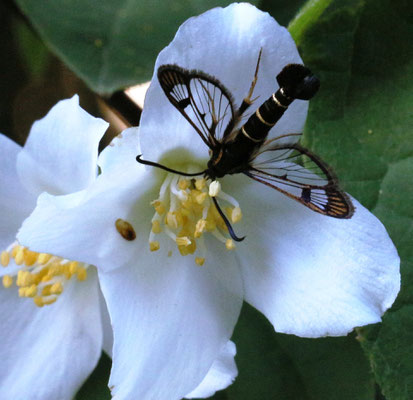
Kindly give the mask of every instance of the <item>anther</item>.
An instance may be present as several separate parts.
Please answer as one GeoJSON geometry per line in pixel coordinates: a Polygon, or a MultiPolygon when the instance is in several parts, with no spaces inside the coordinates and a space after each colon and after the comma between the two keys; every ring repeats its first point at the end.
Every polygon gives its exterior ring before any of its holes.
{"type": "Polygon", "coordinates": [[[209,189],[209,195],[210,197],[214,197],[218,195],[221,189],[221,185],[220,182],[216,181],[214,181],[210,184],[209,189]]]}
{"type": "Polygon", "coordinates": [[[75,274],[78,268],[79,264],[79,263],[75,261],[71,261],[73,262],[70,262],[68,267],[70,274],[75,274]]]}
{"type": "Polygon", "coordinates": [[[22,247],[20,247],[15,257],[15,262],[18,266],[19,265],[23,264],[24,260],[24,248],[22,247]]]}
{"type": "Polygon", "coordinates": [[[149,241],[150,251],[152,251],[153,252],[159,250],[160,246],[160,245],[158,241],[151,241],[150,243],[149,241]]]}
{"type": "Polygon", "coordinates": [[[152,223],[152,231],[154,234],[158,234],[161,233],[162,229],[161,228],[160,221],[158,220],[153,220],[152,223]]]}
{"type": "Polygon", "coordinates": [[[5,288],[8,288],[12,286],[13,282],[13,278],[9,275],[4,275],[2,279],[2,283],[5,288]]]}
{"type": "Polygon", "coordinates": [[[37,260],[37,253],[26,249],[25,253],[24,254],[24,264],[27,266],[31,266],[35,264],[37,260]]]}
{"type": "Polygon", "coordinates": [[[80,281],[85,281],[87,278],[87,272],[86,268],[80,267],[77,272],[77,280],[80,281]]]}
{"type": "Polygon", "coordinates": [[[38,264],[43,265],[44,265],[48,262],[49,262],[52,257],[52,255],[51,254],[41,253],[38,256],[37,260],[38,264]]]}
{"type": "Polygon", "coordinates": [[[186,236],[181,236],[183,237],[178,237],[176,238],[176,242],[178,246],[185,246],[185,247],[190,245],[191,244],[191,240],[186,236]]]}
{"type": "Polygon", "coordinates": [[[168,212],[166,218],[166,222],[169,227],[173,229],[177,229],[178,227],[182,226],[183,222],[183,219],[179,212],[168,212]]]}
{"type": "Polygon", "coordinates": [[[2,251],[0,257],[0,261],[2,266],[4,267],[8,266],[8,265],[10,261],[10,256],[8,252],[6,251],[2,251]]]}
{"type": "Polygon", "coordinates": [[[201,179],[196,179],[195,181],[195,185],[196,189],[200,191],[204,188],[206,184],[206,180],[203,178],[199,178],[201,179]]]}
{"type": "Polygon", "coordinates": [[[161,201],[157,200],[155,200],[150,204],[154,206],[155,210],[159,215],[163,215],[166,211],[166,209],[164,205],[161,201]]]}
{"type": "Polygon", "coordinates": [[[205,259],[206,258],[200,257],[196,257],[195,259],[195,263],[200,266],[204,265],[205,259]]]}
{"type": "Polygon", "coordinates": [[[236,246],[235,245],[233,240],[231,239],[227,239],[225,245],[228,251],[229,250],[234,250],[236,246]]]}
{"type": "Polygon", "coordinates": [[[188,188],[189,186],[189,181],[186,179],[180,179],[178,183],[178,185],[179,189],[184,190],[188,188]]]}

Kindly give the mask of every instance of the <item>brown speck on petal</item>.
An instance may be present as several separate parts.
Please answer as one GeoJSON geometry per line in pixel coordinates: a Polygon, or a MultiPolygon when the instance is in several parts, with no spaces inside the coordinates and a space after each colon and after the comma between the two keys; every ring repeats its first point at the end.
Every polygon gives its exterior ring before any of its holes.
{"type": "Polygon", "coordinates": [[[136,237],[136,233],[133,227],[129,222],[119,218],[119,219],[116,220],[115,225],[117,230],[124,239],[130,241],[134,240],[136,237]]]}

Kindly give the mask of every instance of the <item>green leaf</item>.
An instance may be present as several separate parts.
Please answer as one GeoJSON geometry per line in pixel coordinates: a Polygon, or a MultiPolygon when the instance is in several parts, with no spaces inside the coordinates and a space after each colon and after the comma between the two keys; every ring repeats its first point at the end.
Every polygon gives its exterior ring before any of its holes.
{"type": "Polygon", "coordinates": [[[239,370],[239,376],[232,386],[227,389],[227,400],[268,399],[299,400],[372,400],[374,396],[373,378],[370,374],[368,363],[359,345],[353,337],[314,339],[305,339],[290,335],[275,334],[272,326],[263,316],[251,307],[245,304],[233,338],[237,346],[237,355],[236,359],[239,370]]]}
{"type": "Polygon", "coordinates": [[[232,2],[228,0],[176,0],[172,1],[152,0],[52,0],[45,1],[30,0],[16,0],[17,3],[50,48],[80,77],[97,93],[110,93],[117,89],[139,83],[151,79],[154,63],[157,55],[173,38],[180,24],[190,17],[201,13],[215,6],[224,6],[232,2]]]}
{"type": "MultiPolygon", "coordinates": [[[[413,51],[412,6],[408,1],[370,0],[335,0],[325,8],[315,21],[301,14],[290,24],[290,30],[297,41],[304,61],[321,78],[321,91],[311,103],[305,134],[305,143],[334,167],[345,189],[376,214],[384,224],[397,247],[402,260],[402,290],[392,310],[388,312],[381,325],[359,329],[360,335],[377,380],[388,400],[405,400],[413,398],[413,360],[411,353],[413,342],[413,248],[412,244],[413,232],[413,130],[412,106],[413,102],[413,51]]],[[[310,13],[312,4],[316,7],[319,2],[314,1],[307,6],[310,13]]]]}
{"type": "Polygon", "coordinates": [[[108,386],[111,364],[111,359],[103,352],[97,366],[86,382],[78,392],[74,400],[111,400],[111,395],[108,386]]]}
{"type": "Polygon", "coordinates": [[[259,7],[261,10],[269,12],[276,20],[280,25],[287,26],[289,23],[297,13],[298,11],[306,2],[305,0],[279,0],[275,1],[271,0],[262,0],[259,5],[259,7]]]}

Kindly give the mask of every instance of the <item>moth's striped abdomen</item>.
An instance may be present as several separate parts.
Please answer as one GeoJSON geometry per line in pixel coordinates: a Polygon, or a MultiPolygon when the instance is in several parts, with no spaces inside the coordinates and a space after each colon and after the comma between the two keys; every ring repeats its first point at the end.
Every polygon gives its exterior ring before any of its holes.
{"type": "Polygon", "coordinates": [[[282,116],[293,100],[292,98],[285,96],[283,89],[281,88],[260,106],[241,128],[241,133],[251,141],[258,143],[265,141],[269,131],[277,122],[282,116]]]}

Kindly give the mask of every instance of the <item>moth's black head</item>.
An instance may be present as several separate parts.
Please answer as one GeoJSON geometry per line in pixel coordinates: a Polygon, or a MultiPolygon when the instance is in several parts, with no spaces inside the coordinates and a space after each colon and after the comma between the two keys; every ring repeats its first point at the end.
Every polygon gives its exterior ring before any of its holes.
{"type": "Polygon", "coordinates": [[[294,99],[310,100],[314,96],[319,89],[320,83],[319,79],[306,67],[300,64],[289,64],[278,74],[276,78],[279,85],[287,96],[294,99]]]}

